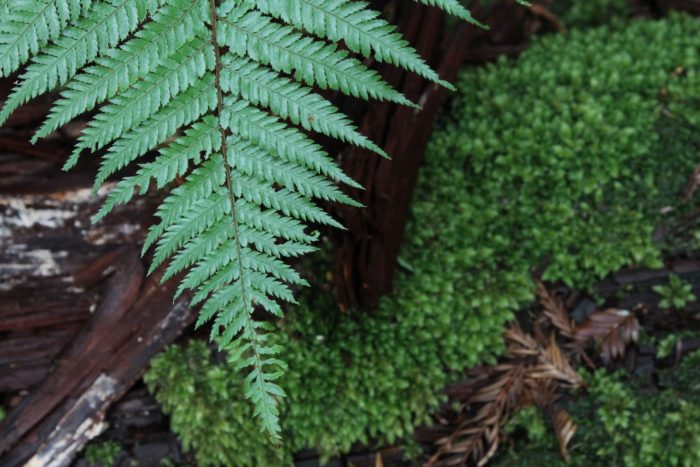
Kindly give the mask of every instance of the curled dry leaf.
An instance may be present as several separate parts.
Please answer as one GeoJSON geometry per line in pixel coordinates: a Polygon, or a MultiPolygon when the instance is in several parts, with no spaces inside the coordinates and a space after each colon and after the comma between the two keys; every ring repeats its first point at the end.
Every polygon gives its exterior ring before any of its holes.
{"type": "Polygon", "coordinates": [[[536,294],[541,305],[543,314],[549,319],[562,337],[570,339],[575,335],[575,326],[562,300],[550,293],[543,283],[536,281],[536,294]]]}
{"type": "Polygon", "coordinates": [[[571,460],[568,451],[568,445],[577,430],[577,427],[568,413],[557,405],[554,404],[549,406],[549,412],[556,434],[561,454],[567,463],[571,460]]]}
{"type": "Polygon", "coordinates": [[[591,340],[599,341],[601,356],[605,362],[623,357],[628,343],[638,339],[639,324],[634,313],[624,309],[615,309],[612,308],[592,313],[582,325],[578,326],[574,335],[575,344],[581,349],[591,340]]]}

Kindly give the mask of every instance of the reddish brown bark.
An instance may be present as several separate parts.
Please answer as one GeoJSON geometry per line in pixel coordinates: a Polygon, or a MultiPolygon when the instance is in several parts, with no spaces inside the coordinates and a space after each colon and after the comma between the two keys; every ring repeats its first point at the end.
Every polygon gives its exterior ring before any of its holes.
{"type": "MultiPolygon", "coordinates": [[[[449,91],[414,74],[402,72],[390,67],[383,67],[383,74],[388,82],[400,89],[407,97],[422,106],[421,111],[385,103],[372,105],[364,115],[360,126],[362,131],[381,145],[392,158],[388,160],[356,148],[347,149],[341,156],[342,168],[367,189],[351,193],[367,208],[342,208],[339,215],[348,230],[336,236],[335,276],[337,296],[342,307],[375,307],[380,296],[390,291],[400,247],[418,172],[434,121],[442,104],[449,95],[449,91]]],[[[461,23],[453,32],[445,28],[445,15],[438,10],[411,2],[397,2],[393,10],[403,33],[428,63],[437,68],[442,79],[453,81],[464,62],[481,62],[491,60],[503,53],[515,54],[523,50],[529,38],[548,19],[508,0],[502,0],[486,12],[474,5],[473,12],[483,23],[491,25],[489,31],[461,23]]]]}
{"type": "Polygon", "coordinates": [[[0,426],[0,466],[10,466],[23,464],[60,466],[69,465],[80,448],[101,430],[107,408],[118,399],[139,379],[151,357],[172,341],[191,322],[192,316],[184,301],[171,302],[177,280],[161,286],[156,275],[146,281],[138,250],[159,195],[149,195],[116,210],[114,214],[95,226],[89,220],[104,198],[105,193],[92,194],[90,188],[94,158],[86,157],[87,164],[71,175],[60,171],[66,140],[33,147],[23,144],[24,133],[0,138],[0,320],[0,403],[10,410],[0,426]]]}

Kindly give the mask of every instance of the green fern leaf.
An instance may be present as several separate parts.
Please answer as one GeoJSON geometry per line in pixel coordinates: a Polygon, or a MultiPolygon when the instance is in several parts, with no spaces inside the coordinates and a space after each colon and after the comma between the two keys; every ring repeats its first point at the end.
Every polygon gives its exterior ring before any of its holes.
{"type": "Polygon", "coordinates": [[[354,187],[359,188],[356,182],[343,173],[325,151],[308,137],[297,129],[288,126],[279,119],[257,108],[249,106],[246,102],[229,99],[222,117],[221,124],[235,134],[256,144],[267,151],[289,162],[299,164],[316,171],[333,179],[354,187]]]}
{"type": "MultiPolygon", "coordinates": [[[[93,218],[93,222],[97,222],[111,211],[116,205],[125,204],[131,200],[136,189],[140,188],[141,194],[145,193],[152,180],[155,179],[157,188],[162,188],[168,183],[174,180],[176,176],[183,176],[190,167],[190,163],[199,164],[200,160],[220,148],[221,144],[219,129],[215,119],[208,115],[202,121],[195,124],[182,136],[170,145],[163,148],[159,151],[160,155],[155,161],[142,165],[136,175],[122,179],[109,194],[102,207],[93,218]]],[[[214,177],[215,173],[207,173],[207,179],[214,177]]],[[[103,170],[111,173],[113,168],[109,167],[103,170]]],[[[106,178],[106,172],[101,178],[106,178]]]]}
{"type": "Polygon", "coordinates": [[[484,27],[483,25],[474,19],[470,12],[461,4],[459,0],[415,0],[420,3],[442,9],[449,14],[476,25],[484,27]]]}
{"type": "Polygon", "coordinates": [[[92,5],[89,14],[64,30],[59,38],[35,57],[22,75],[20,84],[15,87],[0,112],[0,124],[2,124],[15,109],[29,100],[58,86],[64,84],[83,66],[93,60],[101,53],[113,47],[135,30],[138,25],[144,20],[149,10],[150,0],[109,0],[92,5]]]}
{"type": "Polygon", "coordinates": [[[98,150],[123,134],[125,129],[133,128],[146,120],[171,101],[172,97],[177,96],[182,90],[186,90],[214,66],[214,59],[209,42],[196,38],[181,47],[178,51],[144,79],[139,81],[126,91],[114,97],[92,121],[88,127],[84,130],[74,151],[76,153],[84,149],[98,150]]]}
{"type": "MultiPolygon", "coordinates": [[[[212,321],[211,336],[243,373],[245,396],[250,399],[263,429],[274,441],[280,438],[279,399],[285,395],[276,381],[283,375],[282,349],[271,343],[272,322],[253,319],[256,308],[278,318],[283,316],[282,302],[295,303],[291,287],[307,284],[285,260],[312,252],[319,233],[309,230],[309,223],[343,227],[319,206],[319,199],[360,206],[343,192],[340,184],[361,189],[307,133],[313,132],[385,155],[381,149],[361,134],[349,118],[323,96],[319,90],[337,91],[364,100],[374,99],[414,105],[360,60],[369,59],[394,65],[448,87],[389,23],[363,2],[351,0],[24,0],[0,2],[0,72],[5,77],[29,62],[0,112],[1,123],[19,106],[44,93],[61,87],[60,96],[32,140],[48,135],[77,116],[97,108],[64,167],[72,167],[85,149],[103,153],[95,188],[138,159],[150,157],[133,174],[118,181],[92,220],[96,221],[151,187],[166,188],[179,176],[185,181],[171,190],[155,212],[159,221],[150,228],[143,249],[154,249],[149,273],[163,265],[163,280],[182,275],[176,294],[192,291],[191,306],[201,306],[197,326],[212,321]]],[[[463,18],[474,21],[457,0],[420,0],[463,18]]]]}
{"type": "Polygon", "coordinates": [[[87,12],[91,5],[91,0],[46,0],[42,1],[28,0],[13,0],[6,5],[3,5],[0,21],[0,72],[1,76],[7,77],[28,60],[31,55],[35,54],[50,41],[59,37],[68,23],[72,22],[87,12]]]}
{"type": "Polygon", "coordinates": [[[222,59],[223,66],[221,83],[223,91],[235,97],[240,97],[254,105],[268,108],[274,113],[307,130],[312,130],[373,151],[385,156],[385,152],[358,132],[354,126],[337,108],[324,98],[310,89],[275,73],[245,58],[228,55],[222,59]]]}
{"type": "Polygon", "coordinates": [[[342,40],[349,49],[366,57],[371,56],[380,62],[389,63],[414,72],[430,80],[441,84],[453,90],[452,85],[440,79],[400,34],[393,25],[382,19],[379,13],[369,8],[367,3],[348,0],[299,0],[295,1],[275,0],[256,0],[255,5],[263,12],[317,36],[337,42],[342,40]]]}
{"type": "Polygon", "coordinates": [[[315,85],[323,89],[336,89],[346,94],[364,99],[386,100],[409,106],[414,105],[382,79],[377,72],[369,69],[353,58],[348,58],[348,53],[338,49],[333,45],[299,34],[290,27],[277,24],[271,18],[255,10],[251,10],[244,5],[232,10],[227,17],[222,19],[219,40],[222,44],[229,47],[232,52],[241,56],[246,56],[265,65],[269,65],[275,71],[293,74],[298,81],[302,81],[311,86],[315,85]]]}
{"type": "Polygon", "coordinates": [[[128,41],[105,52],[104,56],[98,58],[95,65],[84,69],[68,83],[60,98],[53,106],[49,116],[33,137],[33,143],[85,112],[91,110],[99,103],[114,96],[119,92],[129,88],[133,83],[154,71],[159,65],[187,42],[188,38],[205,34],[202,12],[200,10],[202,3],[189,0],[173,0],[161,10],[128,41]]]}
{"type": "Polygon", "coordinates": [[[237,138],[230,138],[228,145],[235,157],[229,161],[233,168],[245,175],[252,176],[260,180],[275,183],[279,185],[308,197],[312,197],[361,207],[362,206],[347,196],[333,183],[328,180],[319,172],[300,165],[285,161],[251,142],[237,138]]]}
{"type": "MultiPolygon", "coordinates": [[[[96,179],[96,186],[105,181],[107,177],[165,141],[183,126],[194,122],[216,106],[216,94],[212,86],[214,76],[206,75],[191,87],[171,100],[168,104],[139,126],[130,130],[110,146],[108,151],[104,158],[96,179]]],[[[76,163],[80,152],[75,150],[65,166],[69,168],[76,163]]]]}

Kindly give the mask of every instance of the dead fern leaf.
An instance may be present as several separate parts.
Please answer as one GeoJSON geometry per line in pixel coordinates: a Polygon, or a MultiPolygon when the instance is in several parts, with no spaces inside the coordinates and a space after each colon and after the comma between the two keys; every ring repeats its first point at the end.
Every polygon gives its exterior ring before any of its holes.
{"type": "Polygon", "coordinates": [[[542,317],[534,322],[532,332],[525,332],[517,321],[507,329],[504,336],[508,344],[506,353],[498,364],[488,367],[480,367],[473,371],[469,379],[452,387],[448,392],[451,400],[459,402],[461,406],[458,413],[447,411],[454,416],[437,417],[442,422],[436,443],[437,449],[424,466],[444,466],[465,465],[472,459],[477,466],[483,466],[494,456],[501,441],[501,427],[517,410],[534,405],[550,411],[563,458],[568,462],[569,458],[567,447],[577,428],[566,412],[554,405],[561,396],[564,388],[578,388],[584,383],[569,359],[579,343],[585,343],[595,336],[605,341],[605,348],[618,355],[620,339],[626,342],[637,332],[632,322],[614,321],[611,331],[610,317],[592,316],[588,325],[580,332],[570,317],[563,302],[548,292],[544,285],[537,283],[537,291],[542,307],[542,317]],[[557,335],[572,344],[562,347],[557,340],[557,335]],[[552,328],[544,325],[549,320],[557,334],[547,332],[552,328]]]}
{"type": "Polygon", "coordinates": [[[514,410],[522,393],[527,369],[524,363],[510,365],[506,364],[496,366],[501,375],[486,386],[482,388],[469,400],[469,404],[483,404],[474,417],[467,417],[452,434],[437,441],[438,448],[435,454],[426,462],[425,466],[443,466],[466,465],[467,459],[474,459],[479,466],[485,465],[495,454],[499,443],[500,429],[504,416],[514,410]]]}
{"type": "Polygon", "coordinates": [[[537,341],[529,334],[525,333],[517,322],[505,332],[505,338],[509,343],[507,356],[511,358],[516,357],[520,357],[537,356],[540,350],[540,347],[537,341]]]}
{"type": "Polygon", "coordinates": [[[549,406],[549,412],[556,434],[561,454],[567,464],[570,462],[570,457],[568,451],[568,446],[577,429],[577,427],[567,412],[557,405],[554,404],[549,406]]]}
{"type": "Polygon", "coordinates": [[[546,378],[557,380],[571,387],[578,387],[583,383],[580,376],[571,365],[569,360],[557,343],[553,334],[544,345],[529,334],[525,333],[517,323],[506,332],[506,338],[509,342],[509,356],[523,358],[536,357],[536,363],[528,373],[528,377],[537,379],[546,378]]]}
{"type": "Polygon", "coordinates": [[[583,324],[577,327],[574,337],[575,343],[579,348],[583,348],[589,341],[594,340],[599,343],[601,356],[605,362],[623,357],[628,343],[638,339],[639,324],[634,313],[627,310],[612,308],[592,313],[583,324]]]}
{"type": "Polygon", "coordinates": [[[533,371],[529,372],[528,376],[534,378],[546,378],[559,381],[571,388],[578,388],[583,384],[583,380],[571,365],[570,361],[562,351],[555,339],[554,335],[551,335],[547,346],[540,351],[539,358],[539,363],[533,371]]]}
{"type": "Polygon", "coordinates": [[[575,325],[568,312],[562,300],[556,297],[549,292],[542,282],[536,280],[536,294],[543,309],[543,314],[549,319],[552,324],[558,331],[561,336],[572,340],[575,333],[575,325]]]}

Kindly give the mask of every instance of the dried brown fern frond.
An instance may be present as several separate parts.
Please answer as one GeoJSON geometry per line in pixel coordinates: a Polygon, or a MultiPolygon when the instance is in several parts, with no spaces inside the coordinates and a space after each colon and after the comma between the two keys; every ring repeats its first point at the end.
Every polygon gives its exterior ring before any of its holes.
{"type": "Polygon", "coordinates": [[[539,302],[542,307],[542,314],[547,317],[552,324],[563,338],[572,339],[575,332],[575,324],[569,314],[563,301],[550,292],[541,281],[536,281],[536,293],[539,302]]]}
{"type": "Polygon", "coordinates": [[[556,380],[571,387],[579,387],[582,383],[581,378],[571,365],[567,355],[562,350],[557,343],[554,335],[550,335],[549,338],[542,337],[538,339],[524,332],[519,325],[515,323],[506,333],[506,339],[510,342],[508,356],[519,358],[536,357],[536,361],[531,364],[528,369],[528,377],[535,379],[549,379],[556,380]]]}
{"type": "Polygon", "coordinates": [[[471,461],[478,466],[484,465],[494,456],[502,438],[502,427],[517,411],[534,405],[545,410],[551,418],[559,444],[562,457],[568,462],[568,446],[576,430],[576,426],[568,413],[555,403],[566,391],[580,387],[585,383],[574,367],[580,355],[585,356],[584,349],[593,341],[598,342],[603,359],[608,360],[623,357],[627,344],[637,339],[639,324],[634,314],[626,310],[610,309],[595,312],[579,327],[571,319],[563,301],[550,292],[542,283],[537,282],[537,294],[541,307],[541,314],[534,320],[531,332],[525,332],[517,321],[507,329],[504,336],[507,343],[507,350],[497,365],[476,368],[470,374],[470,378],[453,386],[448,391],[451,400],[460,405],[457,413],[439,416],[439,426],[433,430],[439,434],[434,442],[437,448],[425,466],[443,466],[466,465],[471,461]]]}
{"type": "Polygon", "coordinates": [[[496,451],[499,443],[500,431],[503,417],[513,411],[517,406],[524,387],[527,370],[527,365],[523,363],[503,364],[496,367],[498,374],[489,384],[481,388],[469,401],[469,405],[465,406],[463,421],[449,436],[440,439],[436,442],[438,449],[425,465],[430,466],[446,466],[465,465],[469,459],[476,459],[476,465],[482,466],[492,458],[496,451]],[[473,416],[466,416],[470,407],[476,404],[483,404],[473,416]]]}
{"type": "Polygon", "coordinates": [[[570,463],[570,457],[568,451],[568,446],[577,429],[577,427],[568,413],[556,404],[550,405],[548,410],[557,438],[561,455],[565,459],[566,463],[570,463]]]}
{"type": "Polygon", "coordinates": [[[598,343],[601,356],[604,362],[623,357],[628,343],[637,340],[640,326],[634,313],[623,309],[610,308],[605,310],[595,312],[590,315],[585,322],[578,326],[574,335],[576,346],[583,349],[591,340],[598,343]]]}
{"type": "Polygon", "coordinates": [[[501,428],[514,413],[523,408],[532,405],[548,407],[556,401],[564,388],[579,387],[583,382],[568,360],[566,354],[559,346],[554,336],[544,337],[543,332],[527,333],[516,323],[507,330],[505,337],[508,342],[508,350],[501,363],[491,367],[481,368],[472,374],[473,378],[457,385],[448,392],[462,403],[457,425],[448,436],[443,436],[435,442],[437,450],[425,465],[430,466],[443,466],[466,465],[472,459],[477,466],[485,465],[495,454],[501,440],[501,428]]]}

